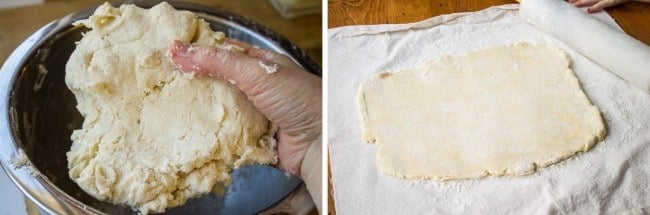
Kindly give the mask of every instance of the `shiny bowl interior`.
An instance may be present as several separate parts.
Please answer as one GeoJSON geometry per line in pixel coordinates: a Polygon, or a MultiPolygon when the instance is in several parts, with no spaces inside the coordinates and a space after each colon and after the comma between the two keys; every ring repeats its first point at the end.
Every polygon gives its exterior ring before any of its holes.
{"type": "MultiPolygon", "coordinates": [[[[10,177],[26,195],[47,212],[59,214],[83,213],[100,214],[129,214],[136,213],[126,206],[113,204],[97,200],[80,189],[68,176],[66,153],[70,148],[71,143],[70,136],[73,130],[80,128],[83,119],[76,109],[76,103],[73,93],[67,89],[64,80],[66,63],[75,46],[75,42],[81,39],[81,33],[89,29],[70,26],[73,21],[87,18],[95,9],[91,8],[65,17],[42,28],[23,43],[10,57],[0,71],[0,93],[4,93],[5,97],[0,103],[0,157],[0,161],[10,177]],[[33,165],[42,175],[31,175],[24,169],[15,169],[9,162],[19,148],[23,150],[33,165]]],[[[302,182],[295,177],[287,178],[284,174],[268,166],[252,166],[241,168],[233,173],[233,183],[224,195],[211,194],[201,198],[191,200],[185,205],[168,210],[169,214],[204,213],[243,214],[254,213],[272,205],[287,195],[302,182]]],[[[223,31],[227,36],[235,38],[275,51],[286,54],[308,71],[320,76],[320,67],[307,56],[301,49],[273,31],[248,18],[227,12],[188,3],[169,2],[177,9],[193,11],[210,23],[213,30],[223,31]]],[[[135,4],[142,7],[152,7],[158,1],[139,1],[135,4]]]]}

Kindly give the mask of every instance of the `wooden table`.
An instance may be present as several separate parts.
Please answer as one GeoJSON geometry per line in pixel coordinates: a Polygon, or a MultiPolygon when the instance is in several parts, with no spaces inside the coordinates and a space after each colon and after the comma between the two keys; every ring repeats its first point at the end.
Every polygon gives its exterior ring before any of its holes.
{"type": "MultiPolygon", "coordinates": [[[[415,1],[411,0],[328,0],[328,28],[331,28],[350,25],[387,24],[407,23],[420,21],[432,17],[445,14],[461,12],[478,11],[496,5],[518,3],[513,0],[476,0],[472,1],[450,0],[419,0],[415,1]]],[[[650,4],[631,1],[627,3],[610,8],[606,10],[625,31],[633,37],[647,44],[650,44],[650,4]]]]}
{"type": "MultiPolygon", "coordinates": [[[[229,11],[251,18],[276,31],[306,51],[313,60],[322,65],[322,23],[321,14],[315,14],[289,19],[282,18],[274,9],[268,0],[240,0],[236,1],[224,0],[189,0],[189,2],[199,3],[204,5],[229,11]]],[[[104,1],[114,2],[114,0],[46,0],[44,4],[39,5],[7,9],[0,9],[0,62],[3,63],[12,51],[30,35],[43,26],[50,22],[77,11],[84,9],[101,5],[104,1]]]]}
{"type": "MultiPolygon", "coordinates": [[[[517,3],[515,0],[469,0],[465,1],[461,0],[328,0],[328,28],[352,25],[389,24],[408,23],[420,21],[435,16],[452,13],[476,11],[497,5],[517,3]]],[[[606,10],[625,31],[633,37],[647,44],[650,44],[650,4],[635,2],[628,2],[628,3],[607,9],[606,10]]],[[[331,169],[327,169],[330,173],[328,199],[328,207],[330,214],[335,214],[333,192],[333,188],[331,182],[331,169]]]]}

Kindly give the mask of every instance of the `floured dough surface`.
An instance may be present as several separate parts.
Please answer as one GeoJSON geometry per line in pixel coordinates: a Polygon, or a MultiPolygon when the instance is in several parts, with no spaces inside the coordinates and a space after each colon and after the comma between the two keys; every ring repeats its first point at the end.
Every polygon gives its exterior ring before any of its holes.
{"type": "Polygon", "coordinates": [[[163,211],[167,208],[183,204],[189,198],[208,193],[219,182],[228,183],[230,170],[244,164],[267,164],[276,162],[275,142],[271,136],[274,131],[268,120],[234,87],[223,81],[184,75],[174,67],[166,53],[171,42],[175,39],[233,50],[239,49],[224,42],[224,33],[211,31],[208,24],[190,12],[174,10],[169,4],[163,3],[147,10],[130,5],[123,5],[118,9],[104,3],[89,19],[79,22],[92,30],[86,32],[68,61],[66,68],[66,83],[75,95],[78,103],[77,108],[84,118],[83,127],[72,134],[73,145],[67,154],[70,177],[84,190],[100,200],[129,205],[143,213],[163,211]]]}
{"type": "Polygon", "coordinates": [[[393,73],[383,72],[361,83],[358,98],[364,141],[377,144],[377,165],[384,173],[402,178],[419,179],[433,178],[438,180],[480,178],[490,175],[523,175],[532,173],[537,169],[560,161],[582,151],[586,151],[605,136],[606,128],[598,108],[591,103],[582,90],[574,74],[569,67],[570,62],[565,53],[558,48],[546,45],[523,44],[500,46],[472,52],[458,56],[446,56],[437,61],[430,62],[419,68],[407,69],[393,73]]]}

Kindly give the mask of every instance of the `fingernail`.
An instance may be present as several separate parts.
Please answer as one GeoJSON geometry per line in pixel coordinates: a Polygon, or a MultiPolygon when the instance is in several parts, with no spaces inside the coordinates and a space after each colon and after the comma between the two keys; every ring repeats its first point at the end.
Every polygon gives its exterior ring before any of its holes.
{"type": "Polygon", "coordinates": [[[587,8],[586,12],[587,10],[587,13],[592,13],[592,8],[587,8]]]}
{"type": "Polygon", "coordinates": [[[172,49],[172,54],[176,56],[186,58],[189,56],[189,52],[190,44],[186,42],[178,40],[176,40],[173,42],[172,49]]]}

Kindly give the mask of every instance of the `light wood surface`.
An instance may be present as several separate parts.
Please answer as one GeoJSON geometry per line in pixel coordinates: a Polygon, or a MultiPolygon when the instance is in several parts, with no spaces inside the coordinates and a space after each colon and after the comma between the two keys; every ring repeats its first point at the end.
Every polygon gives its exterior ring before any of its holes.
{"type": "MultiPolygon", "coordinates": [[[[321,14],[316,14],[288,19],[282,18],[278,12],[271,5],[268,0],[239,0],[235,1],[227,0],[191,0],[187,2],[199,3],[208,6],[226,10],[251,18],[276,31],[306,51],[312,59],[321,65],[322,56],[321,52],[322,48],[322,25],[321,14]]],[[[4,62],[11,52],[30,35],[43,26],[50,22],[65,16],[71,13],[84,9],[97,6],[106,1],[111,2],[115,2],[110,0],[48,0],[45,4],[7,9],[0,9],[0,62],[4,62]]]]}
{"type": "MultiPolygon", "coordinates": [[[[328,0],[328,28],[352,25],[393,24],[417,22],[435,16],[452,13],[476,11],[485,9],[492,6],[507,4],[518,3],[514,0],[328,0]]],[[[628,34],[645,43],[650,45],[650,4],[631,1],[621,5],[605,9],[628,34]]],[[[331,181],[331,169],[328,169],[329,174],[328,183],[329,187],[328,198],[328,204],[329,214],[336,214],[334,206],[335,200],[333,196],[333,191],[335,188],[331,181]]]]}

